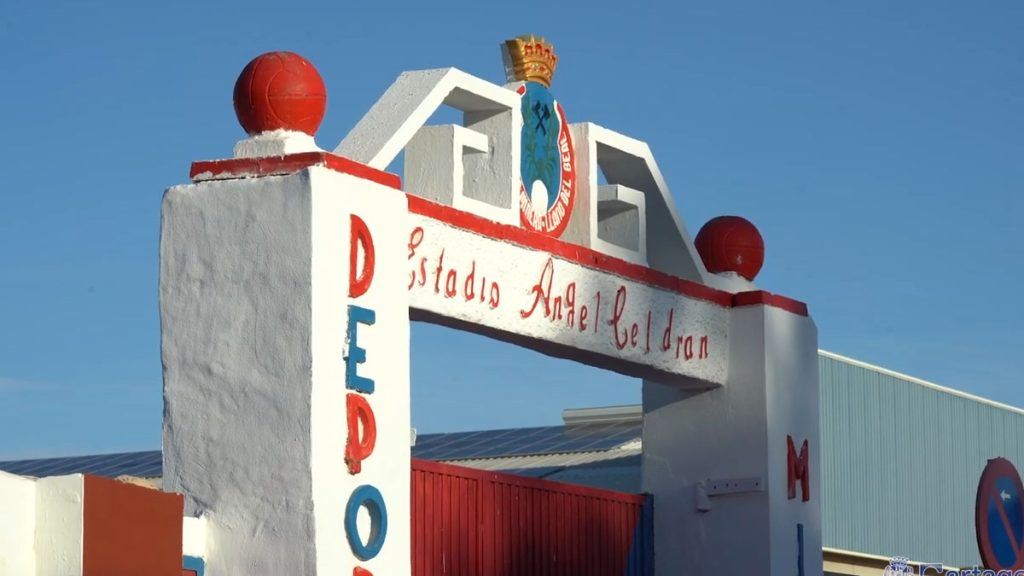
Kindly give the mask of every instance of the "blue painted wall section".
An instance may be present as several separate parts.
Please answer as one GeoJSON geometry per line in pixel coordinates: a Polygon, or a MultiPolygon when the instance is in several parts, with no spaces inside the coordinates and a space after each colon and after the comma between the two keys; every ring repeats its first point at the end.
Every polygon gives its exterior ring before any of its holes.
{"type": "Polygon", "coordinates": [[[190,556],[183,556],[183,570],[192,572],[194,576],[205,576],[205,563],[202,558],[190,556]]]}
{"type": "Polygon", "coordinates": [[[653,520],[654,508],[652,495],[646,495],[646,500],[643,506],[640,520],[634,530],[633,538],[629,552],[628,561],[624,576],[653,576],[654,572],[653,559],[653,520]]]}

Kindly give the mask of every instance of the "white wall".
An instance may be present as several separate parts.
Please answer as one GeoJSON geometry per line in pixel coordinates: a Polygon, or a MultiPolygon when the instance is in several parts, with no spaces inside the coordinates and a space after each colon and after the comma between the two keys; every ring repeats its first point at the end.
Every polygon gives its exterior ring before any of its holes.
{"type": "Polygon", "coordinates": [[[35,551],[37,576],[76,576],[81,574],[83,569],[84,517],[84,477],[80,474],[39,479],[36,483],[36,518],[35,551]]]}
{"type": "Polygon", "coordinates": [[[163,489],[186,494],[186,515],[208,517],[208,569],[211,574],[312,574],[316,562],[311,490],[310,383],[311,362],[310,239],[311,203],[307,173],[286,176],[220,181],[171,188],[163,198],[160,289],[164,374],[163,489]]]}
{"type": "Polygon", "coordinates": [[[803,524],[803,551],[806,573],[811,574],[823,564],[821,521],[822,486],[821,471],[820,393],[816,327],[810,318],[792,314],[775,308],[765,307],[766,343],[765,349],[768,428],[768,458],[772,505],[771,528],[773,574],[796,573],[796,524],[803,524]],[[796,487],[796,497],[789,500],[786,489],[787,471],[787,436],[792,436],[798,455],[804,440],[808,441],[808,464],[810,499],[804,502],[799,480],[796,487]]]}
{"type": "Polygon", "coordinates": [[[34,539],[36,520],[36,487],[33,479],[17,476],[0,471],[0,516],[3,520],[0,524],[0,576],[22,576],[35,574],[35,560],[34,539]]]}

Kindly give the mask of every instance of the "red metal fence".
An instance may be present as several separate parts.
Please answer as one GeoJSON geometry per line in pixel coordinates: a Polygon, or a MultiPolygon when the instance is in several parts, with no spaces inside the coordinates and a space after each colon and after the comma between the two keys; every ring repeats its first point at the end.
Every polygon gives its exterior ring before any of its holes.
{"type": "Polygon", "coordinates": [[[420,460],[412,460],[412,563],[414,576],[645,576],[651,574],[652,554],[651,506],[648,497],[480,470],[420,460]]]}

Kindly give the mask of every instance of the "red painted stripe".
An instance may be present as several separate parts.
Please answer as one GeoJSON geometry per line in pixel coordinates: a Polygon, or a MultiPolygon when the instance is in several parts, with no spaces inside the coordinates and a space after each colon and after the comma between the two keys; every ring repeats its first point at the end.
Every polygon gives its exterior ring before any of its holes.
{"type": "Polygon", "coordinates": [[[568,243],[546,235],[510,225],[502,224],[447,206],[435,203],[414,195],[408,195],[410,212],[428,217],[459,228],[497,239],[508,241],[522,246],[549,253],[589,268],[594,268],[632,280],[727,307],[732,305],[732,294],[606,255],[586,247],[568,243]]]}
{"type": "Polygon", "coordinates": [[[779,295],[770,293],[765,291],[749,291],[740,293],[734,294],[732,305],[736,307],[756,305],[765,305],[781,309],[799,315],[808,316],[808,308],[806,304],[802,302],[779,295]]]}
{"type": "Polygon", "coordinates": [[[282,156],[258,158],[243,158],[194,162],[191,167],[190,178],[194,181],[201,181],[290,174],[314,166],[319,166],[368,180],[397,189],[401,189],[401,178],[397,175],[376,169],[344,157],[325,152],[307,152],[282,156]]]}
{"type": "Polygon", "coordinates": [[[589,268],[595,268],[618,276],[677,293],[689,297],[703,300],[726,307],[762,304],[778,308],[807,317],[808,311],[806,303],[763,291],[743,292],[735,295],[649,268],[606,255],[588,248],[568,243],[546,235],[510,225],[502,224],[412,195],[408,195],[410,212],[431,218],[462,229],[488,237],[504,240],[529,248],[549,253],[589,268]]]}

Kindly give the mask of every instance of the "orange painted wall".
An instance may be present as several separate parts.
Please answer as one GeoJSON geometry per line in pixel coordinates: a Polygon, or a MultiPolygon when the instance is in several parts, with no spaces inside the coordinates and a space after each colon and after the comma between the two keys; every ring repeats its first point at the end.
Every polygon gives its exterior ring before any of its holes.
{"type": "Polygon", "coordinates": [[[182,576],[182,538],[183,496],[176,494],[163,492],[95,476],[86,476],[84,480],[84,511],[83,576],[182,576]]]}

